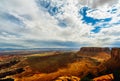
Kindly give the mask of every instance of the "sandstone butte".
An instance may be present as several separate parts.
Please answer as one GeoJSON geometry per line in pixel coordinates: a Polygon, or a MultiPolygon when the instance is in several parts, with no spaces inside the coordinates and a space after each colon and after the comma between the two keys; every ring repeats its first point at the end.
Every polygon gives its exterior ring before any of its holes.
{"type": "Polygon", "coordinates": [[[98,53],[99,52],[104,52],[110,54],[111,54],[111,58],[107,60],[107,61],[103,63],[98,66],[94,67],[91,67],[91,68],[88,73],[87,75],[89,78],[93,78],[98,77],[102,75],[111,74],[112,73],[114,77],[114,79],[117,79],[114,81],[120,81],[120,75],[119,77],[120,73],[120,48],[113,48],[110,50],[109,48],[105,47],[106,48],[96,47],[83,47],[83,49],[82,47],[78,53],[80,55],[87,55],[91,54],[94,55],[98,53]]]}

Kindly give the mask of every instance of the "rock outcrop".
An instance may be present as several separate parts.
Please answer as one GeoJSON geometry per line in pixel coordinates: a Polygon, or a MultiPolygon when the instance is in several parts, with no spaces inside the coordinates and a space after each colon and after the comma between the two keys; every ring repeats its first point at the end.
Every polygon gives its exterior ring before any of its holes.
{"type": "Polygon", "coordinates": [[[0,73],[0,78],[4,78],[4,77],[16,74],[22,73],[24,70],[23,68],[19,68],[17,69],[16,69],[2,73],[0,73]]]}
{"type": "Polygon", "coordinates": [[[107,47],[101,48],[103,47],[82,47],[78,53],[76,54],[80,55],[89,56],[94,56],[98,54],[99,53],[103,53],[110,54],[110,49],[107,47]]]}
{"type": "Polygon", "coordinates": [[[14,58],[8,61],[4,61],[0,63],[0,81],[13,81],[15,80],[11,78],[7,78],[5,77],[9,76],[21,73],[25,70],[24,69],[20,67],[18,68],[14,66],[20,62],[21,61],[15,58],[14,58]]]}
{"type": "Polygon", "coordinates": [[[114,77],[114,79],[117,79],[113,81],[120,81],[120,76],[117,75],[120,75],[120,48],[112,48],[111,51],[111,58],[107,61],[105,63],[101,64],[98,66],[91,68],[90,69],[88,73],[87,71],[88,74],[86,75],[90,78],[93,77],[92,78],[103,75],[112,73],[114,77]],[[90,74],[91,76],[89,76],[90,74]]]}
{"type": "Polygon", "coordinates": [[[8,79],[0,79],[0,81],[14,81],[14,79],[10,78],[6,78],[8,79]]]}
{"type": "Polygon", "coordinates": [[[19,62],[21,61],[18,60],[10,60],[12,61],[0,64],[0,70],[3,69],[8,68],[18,63],[19,62]]]}
{"type": "Polygon", "coordinates": [[[116,69],[120,69],[120,48],[112,48],[111,53],[111,57],[105,64],[107,68],[107,69],[112,70],[116,69]]]}
{"type": "Polygon", "coordinates": [[[111,59],[113,59],[120,62],[120,48],[112,48],[111,53],[111,59]]]}
{"type": "Polygon", "coordinates": [[[82,47],[80,50],[80,52],[109,52],[111,50],[107,47],[104,48],[100,47],[82,47]]]}
{"type": "Polygon", "coordinates": [[[75,76],[60,76],[62,77],[58,77],[58,79],[54,81],[81,81],[79,80],[81,79],[75,76]]]}

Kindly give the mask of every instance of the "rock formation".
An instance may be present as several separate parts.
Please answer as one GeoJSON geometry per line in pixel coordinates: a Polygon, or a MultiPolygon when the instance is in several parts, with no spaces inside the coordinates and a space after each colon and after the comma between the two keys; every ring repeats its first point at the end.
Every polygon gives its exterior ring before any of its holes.
{"type": "Polygon", "coordinates": [[[6,78],[8,79],[0,79],[0,81],[14,81],[14,79],[10,78],[6,78]]]}
{"type": "Polygon", "coordinates": [[[120,48],[112,48],[111,55],[111,59],[115,59],[113,60],[118,61],[120,62],[120,48]]]}
{"type": "Polygon", "coordinates": [[[114,77],[114,81],[120,81],[120,75],[119,77],[120,73],[120,48],[112,48],[111,51],[111,58],[107,61],[105,63],[101,64],[98,66],[90,68],[90,70],[89,70],[87,75],[89,78],[93,78],[99,76],[112,73],[114,77]]]}
{"type": "Polygon", "coordinates": [[[120,69],[120,48],[112,48],[111,53],[111,57],[105,64],[107,68],[107,69],[112,70],[116,69],[120,69]]]}
{"type": "Polygon", "coordinates": [[[17,60],[12,60],[9,62],[5,62],[7,63],[0,64],[0,70],[3,69],[10,67],[18,63],[19,62],[21,61],[17,60]]]}
{"type": "Polygon", "coordinates": [[[87,52],[109,52],[111,50],[107,47],[103,48],[101,47],[82,47],[80,50],[80,52],[84,52],[82,53],[87,52]]]}
{"type": "Polygon", "coordinates": [[[12,70],[2,73],[0,73],[0,78],[4,78],[4,77],[16,74],[23,72],[25,70],[23,68],[19,68],[17,69],[12,70]]]}
{"type": "Polygon", "coordinates": [[[103,47],[82,47],[78,53],[77,53],[79,57],[79,55],[86,56],[96,56],[98,54],[102,53],[106,54],[110,54],[110,49],[107,47],[101,48],[103,47]]]}
{"type": "Polygon", "coordinates": [[[80,81],[80,78],[79,78],[75,76],[60,76],[62,77],[57,77],[59,78],[54,81],[80,81]]]}
{"type": "Polygon", "coordinates": [[[19,63],[20,61],[21,60],[17,60],[13,59],[13,60],[8,61],[10,62],[2,62],[0,65],[0,81],[14,81],[14,79],[10,78],[6,78],[6,76],[9,76],[21,73],[25,70],[22,68],[18,68],[14,67],[14,65],[19,63]]]}

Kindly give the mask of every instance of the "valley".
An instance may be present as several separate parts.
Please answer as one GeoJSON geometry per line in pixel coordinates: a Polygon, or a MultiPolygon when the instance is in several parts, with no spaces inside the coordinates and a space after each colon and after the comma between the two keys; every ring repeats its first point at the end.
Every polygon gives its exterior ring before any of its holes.
{"type": "Polygon", "coordinates": [[[24,53],[18,54],[2,54],[0,57],[0,80],[3,81],[8,79],[12,79],[7,81],[89,81],[91,80],[95,81],[99,81],[105,79],[109,81],[114,81],[112,80],[116,78],[114,77],[113,76],[117,73],[114,71],[118,71],[120,67],[119,62],[120,48],[113,48],[110,50],[109,48],[93,47],[84,47],[79,50],[61,51],[49,51],[37,53],[23,54],[24,53]],[[86,78],[89,79],[89,80],[86,80],[86,78]],[[114,63],[114,67],[113,65],[114,63]]]}

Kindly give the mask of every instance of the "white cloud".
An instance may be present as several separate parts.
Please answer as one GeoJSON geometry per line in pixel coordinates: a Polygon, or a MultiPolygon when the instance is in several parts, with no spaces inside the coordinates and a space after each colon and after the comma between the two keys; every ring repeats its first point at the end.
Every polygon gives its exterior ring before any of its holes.
{"type": "Polygon", "coordinates": [[[103,6],[112,6],[116,4],[116,2],[117,4],[119,0],[79,0],[79,2],[83,5],[85,5],[92,8],[97,8],[103,6]]]}
{"type": "MultiPolygon", "coordinates": [[[[38,45],[34,42],[37,41],[58,41],[65,42],[70,41],[75,42],[81,44],[85,44],[97,46],[101,46],[105,44],[110,44],[114,42],[120,36],[114,37],[116,36],[115,31],[118,31],[120,34],[119,27],[104,28],[97,34],[91,34],[91,30],[94,28],[90,25],[88,25],[82,22],[81,19],[82,18],[79,14],[79,9],[84,6],[81,6],[81,4],[86,5],[86,0],[82,2],[79,0],[65,0],[67,1],[62,0],[58,1],[59,0],[51,0],[52,4],[53,2],[52,6],[56,5],[59,6],[63,5],[60,10],[63,11],[63,14],[59,13],[54,16],[52,16],[44,9],[36,4],[35,0],[2,0],[0,4],[0,16],[1,14],[0,21],[1,21],[0,24],[0,44],[4,43],[8,44],[12,44],[25,47],[44,47],[44,45],[40,43],[38,45]],[[2,17],[4,13],[7,13],[13,16],[18,19],[22,22],[22,25],[19,25],[9,19],[9,20],[2,17]],[[58,25],[59,21],[56,19],[63,20],[64,20],[67,25],[67,27],[63,28],[58,25]],[[35,41],[31,43],[27,42],[29,40],[33,40],[35,41]],[[26,16],[29,17],[31,18],[26,18],[26,16]],[[108,32],[106,33],[104,35],[104,32],[108,32]],[[106,42],[103,41],[106,40],[106,42]]],[[[115,18],[112,17],[115,17],[116,17],[118,21],[120,19],[115,16],[117,15],[113,15],[107,12],[106,13],[107,9],[102,10],[102,6],[100,9],[100,5],[104,4],[103,2],[111,4],[113,4],[113,0],[109,1],[97,0],[99,1],[97,2],[96,0],[94,5],[93,2],[90,2],[92,7],[96,7],[99,6],[98,10],[87,14],[88,16],[93,17],[99,19],[104,18],[111,17],[113,18],[111,22],[109,23],[117,22],[115,18]],[[99,2],[101,3],[98,4],[98,2],[99,2]]],[[[54,45],[52,46],[58,47],[60,46],[54,45]]]]}
{"type": "MultiPolygon", "coordinates": [[[[103,29],[101,29],[101,31],[98,33],[97,34],[91,34],[91,36],[95,37],[93,38],[95,41],[91,42],[91,43],[96,43],[96,45],[98,45],[98,46],[108,46],[111,45],[112,43],[117,43],[117,41],[120,41],[120,35],[119,34],[120,34],[120,27],[119,27],[120,25],[119,26],[110,27],[110,28],[103,28],[103,29]],[[119,40],[118,39],[119,39],[119,40]]],[[[94,45],[95,45],[95,44],[94,45]]]]}

